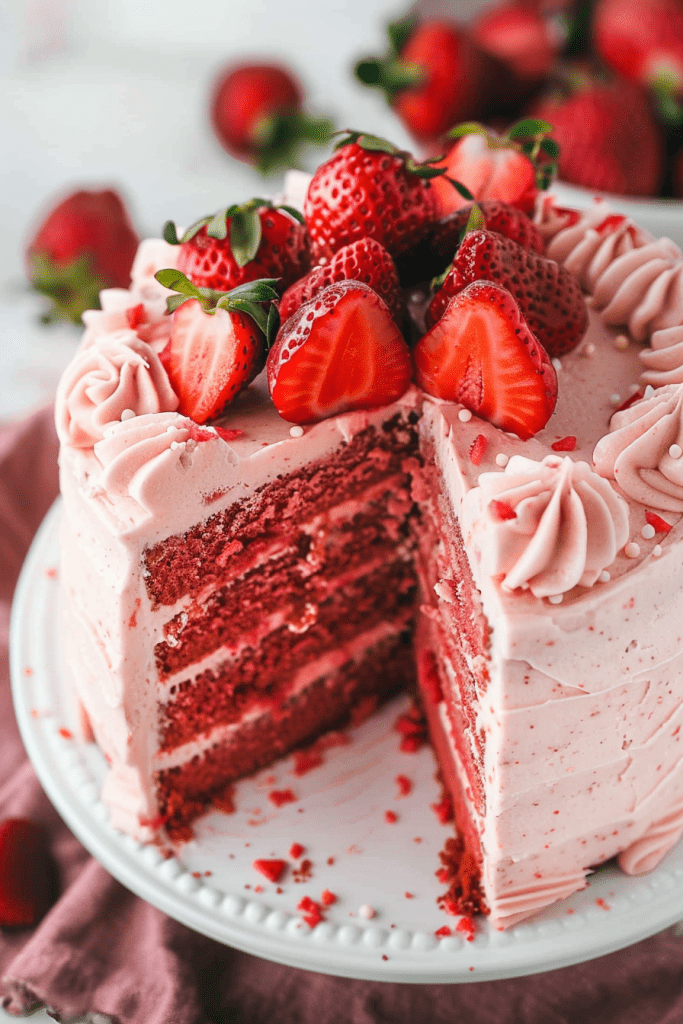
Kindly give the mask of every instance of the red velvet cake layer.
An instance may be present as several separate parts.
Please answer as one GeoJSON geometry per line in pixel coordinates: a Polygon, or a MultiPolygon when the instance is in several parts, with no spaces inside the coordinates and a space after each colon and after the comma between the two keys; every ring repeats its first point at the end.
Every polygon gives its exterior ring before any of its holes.
{"type": "Polygon", "coordinates": [[[233,505],[196,526],[183,535],[170,538],[146,550],[144,556],[146,587],[154,606],[173,604],[185,594],[197,594],[210,585],[218,585],[243,572],[277,540],[291,541],[299,534],[301,524],[352,498],[360,497],[381,480],[402,473],[406,458],[417,454],[416,414],[412,412],[406,421],[398,413],[379,430],[371,426],[360,432],[347,444],[343,444],[329,457],[286,476],[282,476],[258,489],[251,498],[233,505]]]}
{"type": "Polygon", "coordinates": [[[264,621],[273,613],[283,612],[291,630],[296,630],[327,597],[331,583],[340,586],[369,567],[392,561],[400,544],[405,548],[405,558],[411,557],[412,546],[407,513],[411,502],[398,503],[394,488],[369,502],[365,508],[349,519],[332,524],[322,536],[311,537],[308,533],[299,533],[291,547],[246,572],[242,577],[214,591],[204,604],[189,608],[172,618],[165,629],[172,641],[156,644],[155,652],[160,679],[164,679],[224,645],[255,644],[264,621]]]}
{"type": "Polygon", "coordinates": [[[250,706],[268,701],[279,704],[290,688],[297,671],[326,652],[336,649],[378,624],[411,621],[416,591],[416,584],[413,565],[397,560],[339,588],[312,612],[317,617],[302,631],[285,625],[270,633],[256,648],[247,646],[241,650],[237,658],[172,686],[170,702],[160,710],[160,748],[168,750],[188,741],[211,727],[237,721],[250,706]]]}
{"type": "Polygon", "coordinates": [[[276,708],[243,725],[237,737],[227,739],[181,766],[163,770],[157,774],[157,790],[161,812],[171,830],[187,824],[202,813],[215,793],[220,793],[228,783],[268,765],[294,748],[312,740],[325,730],[343,725],[359,702],[368,697],[384,699],[392,693],[414,684],[415,678],[411,631],[407,630],[397,636],[385,639],[367,651],[360,661],[350,660],[332,675],[317,681],[276,708]]]}

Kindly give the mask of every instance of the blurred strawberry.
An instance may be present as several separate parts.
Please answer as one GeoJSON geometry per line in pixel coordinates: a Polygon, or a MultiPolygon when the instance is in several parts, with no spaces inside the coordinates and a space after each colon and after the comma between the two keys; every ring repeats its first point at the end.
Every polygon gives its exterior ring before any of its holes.
{"type": "Polygon", "coordinates": [[[56,896],[57,872],[43,830],[31,820],[20,818],[8,818],[0,822],[0,927],[7,928],[31,926],[42,917],[56,896]]]}
{"type": "Polygon", "coordinates": [[[560,39],[547,20],[539,13],[520,3],[512,2],[486,9],[476,17],[470,28],[473,38],[484,49],[509,65],[519,80],[534,83],[547,77],[551,71],[558,53],[560,39]]]}
{"type": "Polygon", "coordinates": [[[558,151],[555,143],[546,137],[552,126],[539,119],[530,119],[516,123],[502,136],[478,123],[467,123],[457,126],[448,133],[448,137],[456,140],[444,159],[436,163],[436,167],[445,167],[445,178],[435,178],[433,183],[441,217],[471,202],[472,197],[478,201],[497,199],[516,207],[526,213],[530,213],[534,207],[539,188],[546,188],[553,176],[558,151]],[[454,188],[450,181],[455,181],[466,187],[464,191],[454,188]]]}
{"type": "Polygon", "coordinates": [[[80,324],[82,311],[99,307],[99,290],[112,287],[129,287],[131,268],[139,241],[121,197],[114,191],[91,192],[83,190],[69,195],[50,212],[27,247],[27,273],[33,287],[47,296],[52,302],[50,310],[43,318],[45,322],[68,319],[80,324]]]}
{"type": "Polygon", "coordinates": [[[683,198],[683,148],[673,157],[672,174],[672,185],[673,195],[679,198],[683,198]]]}
{"type": "Polygon", "coordinates": [[[592,30],[595,48],[605,63],[625,79],[651,90],[655,93],[661,113],[668,122],[679,125],[683,120],[683,2],[679,0],[599,0],[595,7],[592,30]]]}
{"type": "Polygon", "coordinates": [[[298,152],[303,143],[326,144],[335,128],[329,119],[311,116],[303,111],[303,90],[289,69],[275,64],[240,64],[223,70],[214,82],[211,104],[211,118],[215,133],[222,146],[232,155],[255,165],[265,175],[279,167],[291,167],[296,164],[298,152]]]}
{"type": "Polygon", "coordinates": [[[533,106],[533,115],[553,124],[552,138],[560,145],[559,175],[565,181],[592,189],[626,195],[655,195],[662,181],[664,157],[662,132],[654,117],[645,94],[639,87],[622,80],[604,81],[572,67],[555,88],[533,106]]]}
{"type": "Polygon", "coordinates": [[[413,18],[388,25],[390,52],[382,58],[366,58],[356,65],[356,75],[363,84],[379,88],[413,137],[423,143],[436,142],[454,124],[462,119],[482,116],[492,109],[504,94],[509,72],[497,58],[483,51],[463,28],[446,20],[429,20],[419,23],[413,18]]]}

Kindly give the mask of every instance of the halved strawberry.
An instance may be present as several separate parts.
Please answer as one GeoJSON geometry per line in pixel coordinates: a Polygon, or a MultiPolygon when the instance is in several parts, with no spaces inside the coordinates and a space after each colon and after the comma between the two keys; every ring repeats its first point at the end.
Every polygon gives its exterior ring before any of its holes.
{"type": "Polygon", "coordinates": [[[48,908],[56,895],[56,868],[43,831],[36,823],[24,818],[9,818],[0,822],[0,927],[20,927],[35,924],[48,908]]]}
{"type": "Polygon", "coordinates": [[[426,324],[431,327],[444,312],[452,297],[476,280],[494,280],[513,294],[532,330],[551,357],[561,356],[572,350],[584,335],[587,327],[587,310],[578,279],[569,271],[554,261],[541,256],[494,232],[479,230],[469,232],[463,240],[450,269],[431,301],[426,314],[426,324]]]}
{"type": "Polygon", "coordinates": [[[470,285],[450,301],[443,315],[436,325],[421,338],[413,352],[417,384],[434,397],[461,404],[501,429],[515,433],[525,441],[544,427],[553,412],[557,396],[557,378],[548,354],[531,331],[514,298],[506,289],[490,281],[479,281],[470,285]]]}
{"type": "Polygon", "coordinates": [[[412,371],[409,350],[385,302],[364,283],[346,280],[329,286],[300,308],[283,326],[267,360],[268,382],[272,399],[280,415],[291,423],[313,422],[355,409],[365,409],[387,404],[399,398],[409,387],[412,371]]]}
{"type": "Polygon", "coordinates": [[[227,293],[218,293],[196,288],[180,271],[168,269],[157,272],[156,277],[164,286],[179,292],[168,300],[169,311],[173,316],[169,341],[160,356],[172,386],[179,399],[179,412],[200,424],[219,415],[263,367],[267,339],[276,327],[277,314],[267,314],[263,306],[277,297],[273,279],[250,282],[227,293]]]}
{"type": "Polygon", "coordinates": [[[280,302],[279,310],[282,321],[286,321],[304,302],[308,301],[329,285],[342,280],[359,280],[367,284],[384,300],[396,319],[400,318],[402,307],[398,276],[394,262],[384,246],[374,239],[366,237],[341,248],[334,254],[329,263],[318,266],[286,290],[280,302]]]}

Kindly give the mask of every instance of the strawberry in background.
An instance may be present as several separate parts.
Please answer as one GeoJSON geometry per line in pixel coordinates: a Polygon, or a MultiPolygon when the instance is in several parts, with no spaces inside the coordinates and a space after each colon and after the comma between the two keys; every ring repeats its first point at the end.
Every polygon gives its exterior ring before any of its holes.
{"type": "Polygon", "coordinates": [[[587,188],[624,195],[645,196],[658,194],[664,172],[664,143],[662,130],[656,120],[644,91],[634,83],[591,75],[580,67],[573,66],[567,68],[554,86],[533,105],[532,115],[553,125],[552,137],[560,146],[558,169],[560,178],[587,188]]]}
{"type": "Polygon", "coordinates": [[[556,25],[530,6],[520,3],[505,3],[498,6],[488,7],[475,18],[471,26],[472,36],[483,49],[499,58],[510,66],[519,80],[532,86],[546,79],[552,71],[563,41],[556,25]]]}
{"type": "Polygon", "coordinates": [[[485,116],[495,108],[509,89],[510,72],[498,58],[483,50],[464,27],[444,19],[427,19],[420,23],[414,17],[388,24],[389,52],[382,57],[370,57],[358,62],[355,69],[356,77],[365,85],[380,89],[411,135],[422,144],[436,143],[453,124],[464,119],[485,116]]]}
{"type": "Polygon", "coordinates": [[[282,167],[297,166],[299,150],[306,144],[324,145],[329,139],[335,127],[330,119],[309,115],[303,109],[303,89],[289,68],[277,64],[261,63],[257,64],[240,64],[224,69],[214,81],[211,102],[211,122],[217,138],[226,151],[237,158],[256,165],[264,175],[282,167]]]}
{"type": "Polygon", "coordinates": [[[69,195],[51,210],[27,246],[27,274],[33,287],[49,298],[50,309],[43,317],[44,322],[67,319],[79,324],[85,309],[99,308],[99,290],[113,287],[127,288],[129,284],[131,267],[140,241],[122,198],[114,190],[92,191],[80,190],[69,195]]]}
{"type": "Polygon", "coordinates": [[[595,49],[605,63],[625,79],[653,92],[663,121],[676,125],[683,123],[683,2],[679,0],[598,0],[593,16],[592,32],[595,49]]]}
{"type": "Polygon", "coordinates": [[[468,204],[473,197],[476,201],[498,200],[511,205],[528,214],[532,212],[539,189],[547,188],[554,175],[558,150],[556,143],[547,137],[552,125],[538,119],[527,119],[512,126],[502,135],[477,123],[464,123],[453,128],[446,138],[455,141],[443,160],[437,162],[434,166],[445,169],[444,177],[434,179],[433,188],[436,194],[440,218],[468,204]],[[452,181],[460,183],[465,190],[453,188],[452,181]]]}

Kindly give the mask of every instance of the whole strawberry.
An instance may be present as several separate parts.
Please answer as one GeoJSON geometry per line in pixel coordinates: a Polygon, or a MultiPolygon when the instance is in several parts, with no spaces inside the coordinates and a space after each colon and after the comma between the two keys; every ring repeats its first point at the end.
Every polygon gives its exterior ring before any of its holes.
{"type": "Polygon", "coordinates": [[[534,115],[553,124],[552,138],[560,145],[558,173],[563,180],[592,189],[626,195],[652,196],[657,193],[662,179],[664,164],[662,132],[654,117],[645,94],[639,87],[623,80],[605,81],[587,75],[582,71],[574,70],[566,74],[561,84],[534,105],[534,115]]]}
{"type": "Polygon", "coordinates": [[[551,357],[558,357],[572,350],[582,338],[587,328],[587,309],[577,278],[562,266],[518,245],[511,240],[490,231],[476,230],[466,235],[440,288],[435,294],[427,310],[426,321],[428,326],[436,324],[444,313],[452,298],[475,281],[493,281],[505,288],[514,296],[531,330],[551,357]]]}
{"type": "Polygon", "coordinates": [[[275,64],[237,64],[222,70],[214,82],[211,101],[211,121],[218,140],[231,155],[256,165],[265,175],[278,167],[290,167],[296,164],[298,151],[304,143],[326,144],[335,128],[329,119],[310,116],[303,111],[303,92],[300,84],[288,68],[275,64]]]}
{"type": "Polygon", "coordinates": [[[394,262],[384,247],[373,238],[363,238],[342,248],[335,253],[329,263],[315,267],[304,277],[293,285],[284,293],[279,306],[280,317],[284,323],[303,303],[308,301],[329,285],[344,280],[362,281],[374,290],[386,303],[395,319],[400,320],[402,307],[398,276],[394,262]]]}
{"type": "Polygon", "coordinates": [[[424,237],[430,225],[436,218],[436,206],[431,179],[444,173],[444,169],[435,169],[430,162],[416,163],[410,154],[399,150],[385,139],[353,131],[340,140],[332,157],[319,167],[312,178],[305,201],[304,212],[310,235],[314,261],[331,258],[339,249],[366,236],[380,242],[394,258],[424,237]]]}
{"type": "Polygon", "coordinates": [[[554,141],[547,138],[552,126],[540,119],[527,119],[512,126],[502,135],[478,123],[467,123],[454,127],[447,135],[454,143],[443,160],[436,165],[444,168],[445,177],[433,181],[441,217],[468,204],[472,197],[478,202],[497,199],[516,207],[527,214],[533,211],[539,189],[547,188],[554,174],[558,148],[554,141]],[[449,178],[465,186],[465,191],[454,189],[449,178]],[[470,199],[464,193],[469,191],[470,199]]]}
{"type": "Polygon", "coordinates": [[[267,359],[268,386],[274,405],[284,420],[296,423],[314,422],[349,411],[385,405],[401,397],[410,385],[412,373],[410,352],[387,306],[375,292],[362,282],[347,280],[329,286],[304,305],[283,324],[267,359]]]}
{"type": "Polygon", "coordinates": [[[508,65],[519,80],[533,84],[543,80],[550,74],[558,52],[560,40],[552,25],[542,14],[525,3],[509,2],[486,8],[475,18],[470,27],[473,38],[486,51],[494,55],[508,65]]]}
{"type": "MultiPolygon", "coordinates": [[[[493,199],[481,201],[477,204],[481,213],[482,227],[511,239],[523,248],[532,250],[542,256],[545,252],[545,243],[537,227],[527,215],[508,203],[493,199]]],[[[452,261],[469,221],[472,208],[469,204],[443,218],[433,227],[430,242],[433,252],[443,259],[442,269],[452,261]]]]}
{"type": "Polygon", "coordinates": [[[172,244],[181,244],[177,267],[198,287],[221,291],[229,291],[241,284],[263,278],[279,278],[280,288],[285,289],[308,271],[310,264],[308,233],[300,213],[289,206],[276,207],[269,201],[256,198],[241,205],[234,205],[214,215],[203,218],[188,229],[179,241],[172,221],[164,227],[164,238],[172,244]]]}
{"type": "Polygon", "coordinates": [[[114,190],[94,191],[81,190],[69,195],[51,211],[27,246],[27,273],[33,287],[47,296],[52,303],[43,321],[70,320],[79,324],[81,315],[86,309],[99,308],[99,291],[112,287],[126,288],[129,284],[131,268],[139,240],[123,201],[114,190]]]}
{"type": "Polygon", "coordinates": [[[427,393],[450,402],[457,402],[501,429],[515,433],[522,439],[528,439],[544,427],[554,410],[557,397],[557,377],[548,354],[532,332],[512,294],[499,283],[486,280],[472,283],[449,301],[442,317],[418,342],[413,352],[416,382],[427,393]]]}
{"type": "Polygon", "coordinates": [[[661,112],[667,121],[679,126],[683,118],[683,3],[679,0],[599,0],[593,13],[592,32],[595,47],[603,61],[623,78],[654,92],[661,112]]]}
{"type": "Polygon", "coordinates": [[[227,293],[213,292],[209,289],[195,287],[179,270],[167,269],[156,272],[156,278],[162,285],[178,293],[168,299],[168,309],[172,317],[170,338],[160,357],[179,402],[178,411],[200,424],[219,416],[264,366],[266,347],[274,338],[279,322],[276,310],[271,304],[277,297],[274,280],[261,280],[244,284],[227,293]]]}
{"type": "Polygon", "coordinates": [[[36,823],[24,818],[8,818],[0,822],[0,927],[6,928],[23,927],[35,924],[46,911],[56,896],[56,868],[43,831],[36,823]]]}
{"type": "Polygon", "coordinates": [[[495,107],[503,92],[509,73],[503,64],[480,48],[464,28],[450,21],[430,19],[421,23],[409,18],[388,25],[390,52],[382,58],[366,58],[356,65],[356,75],[363,84],[381,89],[407,129],[416,140],[423,143],[436,142],[457,121],[483,115],[495,107]]]}

